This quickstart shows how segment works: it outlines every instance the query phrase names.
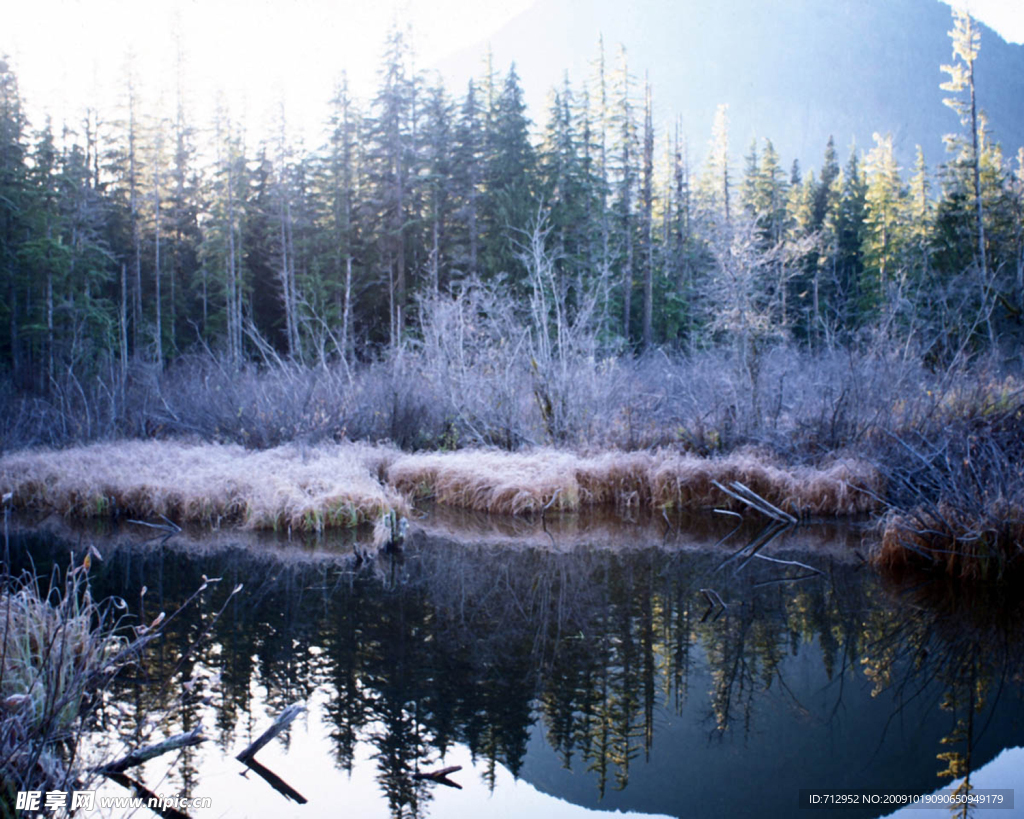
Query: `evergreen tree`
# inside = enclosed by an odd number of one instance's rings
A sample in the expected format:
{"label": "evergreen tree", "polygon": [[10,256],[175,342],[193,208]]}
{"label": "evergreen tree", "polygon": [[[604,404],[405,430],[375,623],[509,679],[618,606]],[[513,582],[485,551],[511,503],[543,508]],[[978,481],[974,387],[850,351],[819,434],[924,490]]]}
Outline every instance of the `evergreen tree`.
{"label": "evergreen tree", "polygon": [[632,95],[632,78],[629,72],[625,48],[620,46],[620,63],[615,79],[615,92],[618,97],[610,124],[615,135],[613,167],[615,198],[613,208],[616,217],[617,241],[621,248],[622,337],[628,344],[631,338],[632,294],[634,282],[634,269],[635,219],[634,214],[635,192],[638,180],[637,166],[637,133]]}
{"label": "evergreen tree", "polygon": [[326,200],[328,233],[331,237],[330,258],[331,286],[325,300],[335,308],[328,315],[337,332],[335,343],[336,351],[346,363],[351,355],[351,337],[354,291],[355,261],[358,250],[358,229],[356,209],[358,178],[360,119],[349,91],[347,76],[343,74],[332,99],[327,158],[323,170],[323,194]]}
{"label": "evergreen tree", "polygon": [[865,162],[866,183],[863,252],[865,276],[861,294],[865,309],[872,311],[883,309],[889,297],[890,285],[899,284],[904,273],[902,254],[905,240],[901,198],[903,194],[902,182],[895,157],[891,135],[882,136],[876,133],[874,137],[876,145],[867,155]]}
{"label": "evergreen tree", "polygon": [[827,142],[817,187],[814,193],[813,216],[812,222],[814,229],[818,229],[823,225],[829,205],[829,198],[832,185],[840,170],[834,143],[834,139],[831,135]]}
{"label": "evergreen tree", "polygon": [[720,104],[716,111],[709,147],[709,153],[701,180],[701,190],[707,209],[714,213],[727,224],[730,220],[730,192],[731,184],[729,172],[729,146],[728,105]]}
{"label": "evergreen tree", "polygon": [[650,82],[645,80],[643,146],[641,192],[641,219],[643,250],[643,286],[642,341],[644,350],[650,349],[653,343],[652,332],[654,261],[653,200],[654,171],[653,154],[654,149],[653,108]]}
{"label": "evergreen tree", "polygon": [[14,383],[25,388],[31,375],[23,364],[23,346],[19,332],[25,295],[26,277],[19,255],[20,246],[24,236],[23,223],[29,187],[25,162],[26,148],[24,141],[27,123],[16,77],[6,57],[0,57],[0,275],[3,281],[5,300],[3,306],[7,339],[5,357],[9,362]]}
{"label": "evergreen tree", "polygon": [[533,188],[536,160],[534,150],[529,138],[530,122],[526,115],[526,108],[514,63],[505,78],[501,92],[495,100],[486,144],[488,151],[485,164],[484,183],[485,194],[482,201],[483,230],[482,234],[484,271],[489,275],[513,272],[518,269],[516,244],[535,219],[537,203]]}
{"label": "evergreen tree", "polygon": [[[979,113],[977,107],[975,81],[975,63],[980,49],[980,33],[970,12],[962,6],[954,5],[952,9],[954,28],[949,33],[953,43],[954,63],[942,66],[942,70],[949,74],[949,80],[939,87],[959,96],[944,98],[944,103],[957,113],[963,126],[968,129],[967,138],[953,136],[946,139],[950,149],[960,151],[963,159],[970,167],[972,173],[973,195],[976,211],[976,226],[978,261],[982,286],[988,287],[988,273],[980,176],[981,162],[979,147]],[[959,95],[967,91],[967,100],[962,99]],[[990,341],[992,331],[990,323]]]}
{"label": "evergreen tree", "polygon": [[386,304],[388,312],[388,342],[394,344],[399,341],[406,321],[409,271],[407,261],[411,219],[410,204],[412,181],[417,171],[416,148],[414,130],[418,113],[416,109],[416,79],[411,72],[408,45],[402,32],[394,27],[387,40],[380,88],[373,102],[373,112],[368,124],[367,138],[369,145],[367,156],[372,191],[367,204],[377,237],[377,252],[381,267],[386,273]]}
{"label": "evergreen tree", "polygon": [[479,206],[483,176],[484,146],[485,136],[483,128],[484,117],[475,83],[471,80],[461,107],[458,120],[455,126],[455,142],[453,150],[453,195],[457,203],[456,208],[457,223],[454,228],[456,235],[453,265],[471,277],[477,276],[479,272],[480,219]]}
{"label": "evergreen tree", "polygon": [[454,154],[453,133],[453,106],[442,85],[439,83],[428,90],[423,112],[423,126],[419,133],[422,146],[422,159],[423,173],[421,179],[427,190],[427,200],[425,216],[428,230],[428,291],[435,295],[447,287],[450,261],[449,243],[454,207],[454,194],[452,183]]}
{"label": "evergreen tree", "polygon": [[906,200],[907,210],[905,220],[908,226],[908,241],[914,253],[921,275],[926,275],[930,267],[930,244],[934,205],[931,195],[931,186],[923,152],[921,146],[916,146],[914,173],[910,180],[908,195]]}

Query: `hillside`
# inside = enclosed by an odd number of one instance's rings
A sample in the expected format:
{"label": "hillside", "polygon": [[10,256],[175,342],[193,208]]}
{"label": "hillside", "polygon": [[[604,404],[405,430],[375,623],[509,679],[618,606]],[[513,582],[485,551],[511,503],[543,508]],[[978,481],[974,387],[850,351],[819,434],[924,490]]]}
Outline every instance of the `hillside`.
{"label": "hillside", "polygon": [[[941,135],[958,129],[956,115],[942,104],[940,64],[951,62],[950,7],[936,0],[795,0],[753,4],[740,0],[677,0],[637,0],[626,5],[605,0],[544,0],[505,26],[490,39],[495,67],[504,72],[514,60],[535,120],[541,119],[549,88],[561,81],[566,69],[574,83],[589,74],[602,32],[610,66],[616,64],[619,42],[627,48],[631,71],[640,83],[649,71],[658,116],[666,126],[671,117],[680,115],[695,159],[702,158],[717,104],[729,103],[732,149],[737,162],[754,136],[771,138],[787,165],[796,157],[804,167],[818,167],[828,135],[834,134],[841,161],[852,139],[865,148],[872,144],[872,132],[892,131],[901,164],[911,163],[915,144],[922,144],[930,167],[946,159]],[[1006,156],[1012,156],[1024,141],[1024,46],[1008,44],[984,24],[977,70],[979,101]],[[477,44],[437,66],[456,88],[463,88],[468,77],[479,75],[488,43]]]}

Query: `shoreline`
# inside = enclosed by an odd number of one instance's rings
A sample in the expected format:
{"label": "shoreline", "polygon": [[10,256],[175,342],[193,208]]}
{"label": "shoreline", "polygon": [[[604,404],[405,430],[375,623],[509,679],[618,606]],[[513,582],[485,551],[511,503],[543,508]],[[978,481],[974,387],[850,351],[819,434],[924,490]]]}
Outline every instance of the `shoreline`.
{"label": "shoreline", "polygon": [[394,448],[346,442],[309,447],[291,444],[254,452],[235,445],[138,440],[85,445],[61,450],[29,450],[0,457],[0,489],[11,508],[58,514],[70,518],[166,518],[179,525],[200,524],[216,530],[225,525],[257,530],[325,531],[373,522],[391,511],[407,516],[417,502],[513,517],[532,517],[550,510],[562,512],[601,509],[669,511],[743,507],[714,484],[739,481],[768,502],[798,519],[860,515],[877,511],[883,481],[877,470],[862,459],[835,459],[825,467],[786,466],[763,453],[743,451],[711,459],[665,450],[580,455],[568,450],[544,449],[515,453],[473,449],[452,452],[406,453]]}

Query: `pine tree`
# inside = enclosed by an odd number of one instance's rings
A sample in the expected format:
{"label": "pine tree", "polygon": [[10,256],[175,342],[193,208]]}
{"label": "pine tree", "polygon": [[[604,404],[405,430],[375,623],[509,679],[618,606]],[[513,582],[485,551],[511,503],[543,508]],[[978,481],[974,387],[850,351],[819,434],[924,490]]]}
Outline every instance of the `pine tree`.
{"label": "pine tree", "polygon": [[480,106],[478,93],[474,82],[470,79],[455,128],[455,139],[453,163],[453,184],[457,207],[458,222],[455,228],[458,237],[456,255],[452,264],[473,278],[478,275],[480,216],[479,210],[480,190],[483,178],[484,143],[485,137],[483,128],[484,114]]}
{"label": "pine tree", "polygon": [[406,322],[409,270],[407,259],[411,219],[410,204],[412,181],[417,171],[416,148],[414,130],[418,113],[416,105],[416,77],[411,73],[409,47],[405,36],[396,26],[387,38],[380,88],[373,102],[371,116],[368,121],[368,143],[367,160],[372,190],[368,203],[377,238],[377,252],[381,268],[386,272],[388,323],[388,340],[392,345],[399,342]]}
{"label": "pine tree", "polygon": [[618,241],[622,249],[621,276],[622,308],[622,337],[628,344],[631,338],[632,294],[634,279],[634,263],[635,222],[634,213],[635,189],[637,185],[637,135],[632,94],[632,77],[629,72],[625,48],[620,46],[620,64],[615,79],[615,91],[618,97],[610,123],[615,135],[615,147],[616,156],[613,161],[614,183],[616,198],[613,208],[616,216]]}
{"label": "pine tree", "polygon": [[863,247],[866,280],[862,293],[866,310],[877,311],[886,305],[890,286],[899,282],[904,272],[902,268],[902,253],[905,240],[902,217],[902,181],[895,157],[891,135],[882,136],[876,133],[874,137],[876,145],[867,155],[865,162],[866,189],[864,222],[866,230]]}
{"label": "pine tree", "polygon": [[5,292],[5,303],[1,306],[7,326],[6,358],[9,362],[14,383],[19,386],[26,386],[19,326],[22,319],[20,312],[20,290],[23,285],[24,272],[19,260],[19,248],[22,240],[24,211],[29,187],[25,162],[26,148],[24,141],[27,123],[16,77],[6,57],[0,57],[0,276]]}
{"label": "pine tree", "polygon": [[336,351],[346,363],[350,359],[354,292],[354,267],[358,241],[357,200],[360,118],[349,91],[347,75],[343,74],[331,102],[332,108],[329,129],[328,153],[324,169],[324,194],[326,198],[331,242],[330,254],[333,285],[333,298],[334,306],[333,317],[337,325]]}
{"label": "pine tree", "polygon": [[814,194],[813,216],[812,223],[815,230],[820,229],[824,222],[829,204],[829,196],[832,185],[840,170],[837,157],[833,138],[830,134],[826,147],[817,187]]}
{"label": "pine tree", "polygon": [[484,272],[488,275],[509,274],[518,269],[516,244],[536,217],[536,203],[533,188],[536,159],[529,137],[530,122],[526,115],[526,107],[514,63],[505,78],[500,94],[496,98],[486,141],[487,149],[484,178],[485,193],[482,204]]}
{"label": "pine tree", "polygon": [[418,135],[422,144],[423,170],[422,181],[427,190],[426,218],[429,234],[427,238],[428,254],[429,292],[435,295],[447,287],[449,259],[449,238],[454,206],[454,193],[452,183],[454,165],[453,106],[442,85],[439,83],[428,90],[423,112],[423,126]]}
{"label": "pine tree", "polygon": [[[977,107],[975,81],[975,63],[980,49],[980,33],[969,11],[959,6],[952,6],[954,28],[949,33],[953,43],[954,63],[942,66],[942,70],[949,74],[949,80],[941,85],[941,89],[959,95],[967,90],[968,100],[956,96],[945,98],[943,102],[957,113],[963,126],[969,130],[966,141],[961,137],[946,137],[950,150],[960,150],[971,169],[973,180],[973,194],[976,211],[976,227],[978,259],[982,287],[988,288],[988,276],[983,207],[980,176],[979,125],[979,113]],[[991,324],[989,323],[990,341],[994,341]]]}
{"label": "pine tree", "polygon": [[837,313],[843,325],[849,330],[862,320],[858,308],[862,301],[863,263],[863,249],[865,228],[866,186],[854,144],[843,172],[834,230],[836,238],[836,279],[838,290]]}
{"label": "pine tree", "polygon": [[707,209],[712,212],[727,225],[731,219],[730,208],[729,138],[728,105],[720,104],[716,111],[709,147],[709,152],[701,179],[701,191]]}
{"label": "pine tree", "polygon": [[906,201],[907,207],[906,221],[908,226],[908,240],[915,253],[921,274],[925,276],[930,266],[931,225],[933,217],[934,205],[930,193],[931,186],[922,148],[919,144],[916,149],[914,172],[909,184],[909,194]]}
{"label": "pine tree", "polygon": [[758,203],[758,192],[760,172],[759,159],[756,136],[751,141],[748,153],[744,158],[745,164],[743,178],[741,185],[741,203],[744,213],[751,219],[757,219]]}
{"label": "pine tree", "polygon": [[[192,306],[188,297],[196,290],[199,265],[197,251],[202,239],[198,221],[204,206],[200,199],[200,186],[199,171],[193,166],[196,156],[195,127],[189,117],[184,77],[185,57],[180,33],[176,38],[175,114],[172,129],[173,144],[168,195],[168,229],[170,245],[171,269],[169,278],[170,290],[168,301],[170,312],[168,327],[170,349],[177,352],[179,332],[192,329],[187,327],[188,315]],[[185,313],[185,323],[181,322],[181,310]]]}
{"label": "pine tree", "polygon": [[653,228],[654,166],[653,156],[654,148],[653,107],[650,80],[645,80],[644,97],[644,123],[641,191],[640,195],[642,211],[643,272],[642,341],[644,350],[650,349],[653,343],[652,330],[654,262],[654,232]]}

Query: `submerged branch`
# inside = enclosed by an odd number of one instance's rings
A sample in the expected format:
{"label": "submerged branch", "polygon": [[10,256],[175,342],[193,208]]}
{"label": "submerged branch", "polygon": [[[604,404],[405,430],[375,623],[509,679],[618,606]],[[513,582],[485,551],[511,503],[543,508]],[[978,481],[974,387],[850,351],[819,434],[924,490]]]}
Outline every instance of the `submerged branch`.
{"label": "submerged branch", "polygon": [[301,703],[295,703],[284,709],[267,730],[244,750],[236,756],[237,760],[247,763],[255,754],[286,729],[305,708]]}
{"label": "submerged branch", "polygon": [[202,733],[202,724],[191,731],[175,735],[156,743],[135,750],[120,759],[95,769],[97,773],[108,775],[124,772],[128,768],[136,766],[167,753],[187,747],[197,745],[206,740]]}

